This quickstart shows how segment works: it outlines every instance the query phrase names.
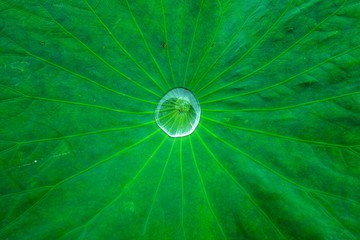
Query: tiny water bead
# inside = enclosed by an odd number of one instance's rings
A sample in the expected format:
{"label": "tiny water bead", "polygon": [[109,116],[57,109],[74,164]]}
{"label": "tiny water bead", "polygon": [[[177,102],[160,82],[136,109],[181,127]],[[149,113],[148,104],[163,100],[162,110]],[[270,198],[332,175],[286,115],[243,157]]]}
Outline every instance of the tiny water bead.
{"label": "tiny water bead", "polygon": [[175,88],[166,93],[159,102],[155,111],[155,118],[158,126],[167,134],[171,137],[183,137],[191,134],[196,128],[200,120],[201,110],[200,105],[197,99],[192,92],[184,88]]}

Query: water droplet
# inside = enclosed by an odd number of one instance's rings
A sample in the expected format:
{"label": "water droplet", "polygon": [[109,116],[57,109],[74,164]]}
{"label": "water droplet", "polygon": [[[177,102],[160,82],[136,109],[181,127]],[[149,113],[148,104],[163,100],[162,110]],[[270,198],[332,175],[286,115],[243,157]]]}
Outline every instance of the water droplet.
{"label": "water droplet", "polygon": [[200,106],[198,101],[192,92],[184,88],[176,88],[171,90],[163,96],[157,106],[155,113],[155,118],[158,125],[161,129],[171,137],[183,137],[188,135],[192,133],[196,128],[200,120],[201,110]]}

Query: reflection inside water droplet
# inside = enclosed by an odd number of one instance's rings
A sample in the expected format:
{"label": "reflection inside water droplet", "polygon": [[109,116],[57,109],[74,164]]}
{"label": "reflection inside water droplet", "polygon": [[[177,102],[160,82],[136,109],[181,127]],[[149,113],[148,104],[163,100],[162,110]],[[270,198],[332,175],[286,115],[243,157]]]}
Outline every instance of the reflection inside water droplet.
{"label": "reflection inside water droplet", "polygon": [[171,137],[181,137],[186,136],[192,133],[196,128],[200,120],[201,110],[200,106],[198,101],[192,92],[184,88],[175,88],[166,93],[160,101],[155,111],[155,118],[158,125],[161,129]]}

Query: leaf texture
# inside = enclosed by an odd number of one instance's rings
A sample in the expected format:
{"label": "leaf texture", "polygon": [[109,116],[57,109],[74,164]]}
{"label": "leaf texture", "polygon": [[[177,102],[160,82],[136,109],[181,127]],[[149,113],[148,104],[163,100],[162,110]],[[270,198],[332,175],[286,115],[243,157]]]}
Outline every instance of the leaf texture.
{"label": "leaf texture", "polygon": [[[189,0],[107,1],[90,0],[74,1],[42,0],[34,2],[3,0],[0,7],[0,239],[294,239],[360,239],[360,3],[355,0],[298,0],[276,1]],[[166,93],[177,87],[189,89],[198,98],[201,108],[201,121],[193,134],[182,138],[171,138],[157,126],[154,115],[157,104]]]}

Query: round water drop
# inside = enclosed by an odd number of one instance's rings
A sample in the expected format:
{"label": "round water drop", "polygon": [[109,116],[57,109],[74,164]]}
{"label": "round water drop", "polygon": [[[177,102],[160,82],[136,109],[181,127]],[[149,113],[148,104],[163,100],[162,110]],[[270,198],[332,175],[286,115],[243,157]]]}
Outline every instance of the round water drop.
{"label": "round water drop", "polygon": [[175,88],[166,93],[162,98],[158,104],[155,113],[155,118],[158,125],[163,131],[171,137],[183,137],[188,135],[192,133],[196,128],[200,120],[201,110],[200,106],[198,101],[192,92],[184,88]]}

